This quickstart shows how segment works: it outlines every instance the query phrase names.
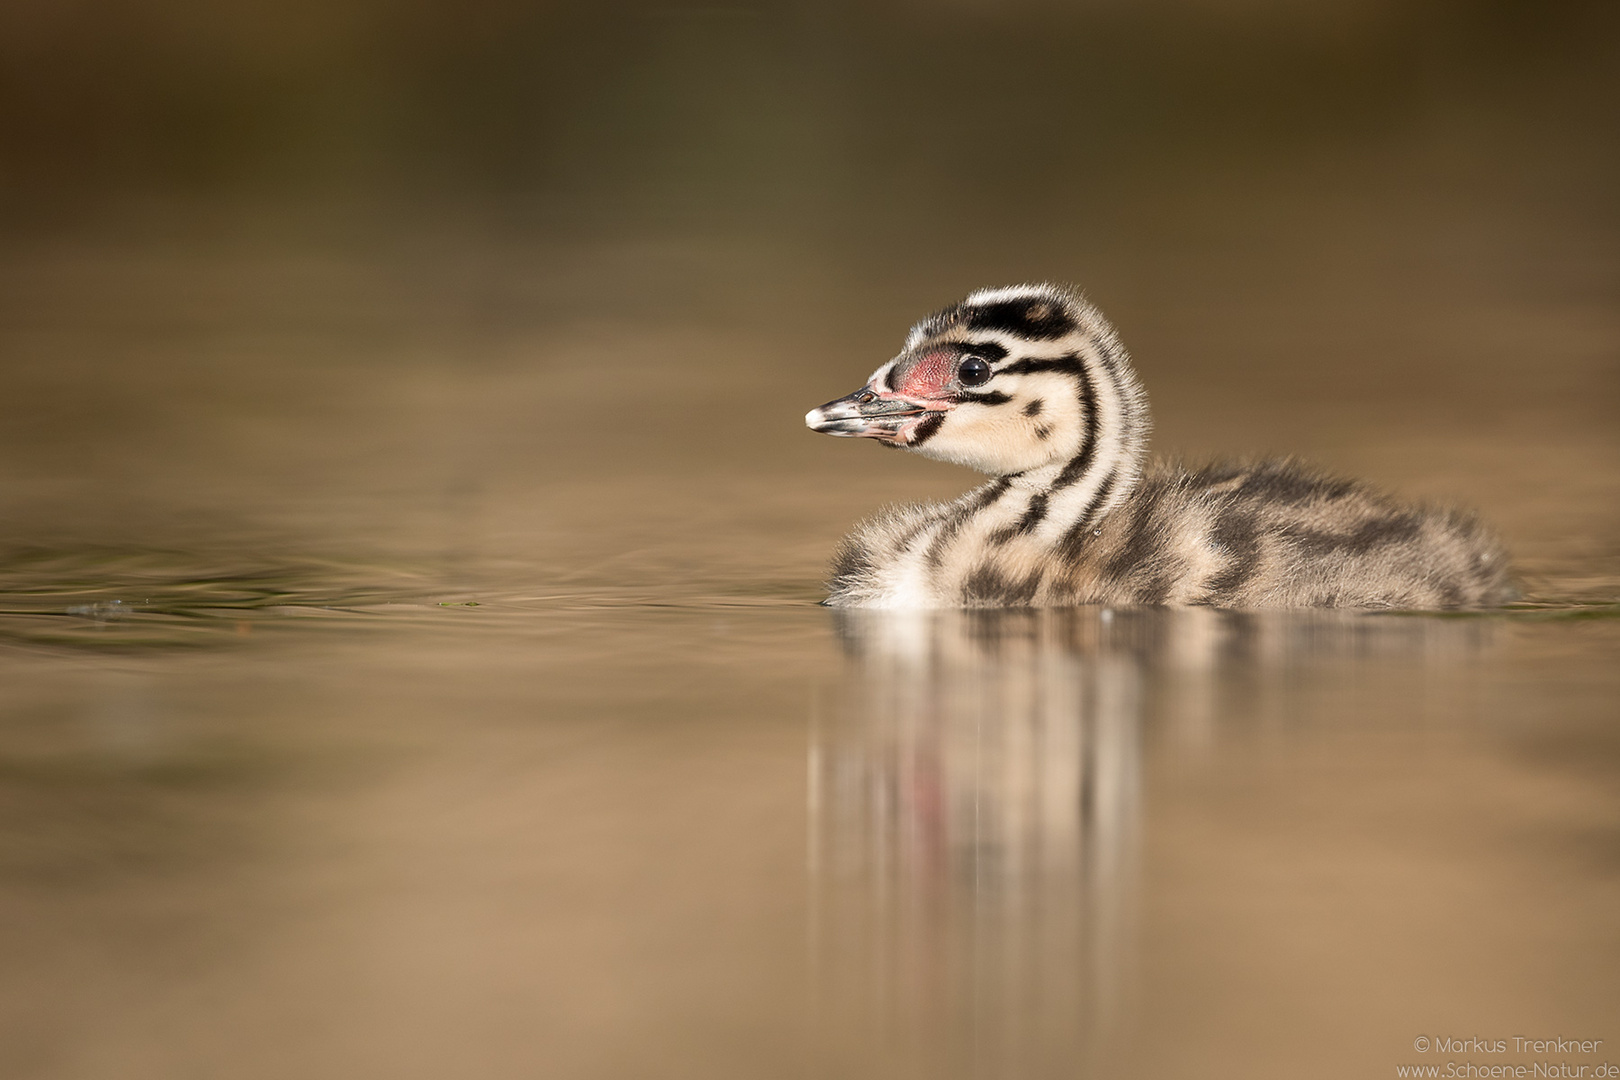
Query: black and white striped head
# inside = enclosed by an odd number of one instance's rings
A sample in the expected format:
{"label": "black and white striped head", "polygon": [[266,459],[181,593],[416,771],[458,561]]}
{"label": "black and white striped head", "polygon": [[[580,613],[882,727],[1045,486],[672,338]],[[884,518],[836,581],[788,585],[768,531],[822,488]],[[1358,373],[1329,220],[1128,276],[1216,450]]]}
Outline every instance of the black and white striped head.
{"label": "black and white striped head", "polygon": [[1086,472],[1095,464],[1133,472],[1148,431],[1145,401],[1114,330],[1097,310],[1071,290],[1050,283],[980,290],[915,325],[901,353],[876,371],[861,390],[811,411],[805,421],[812,429],[835,436],[864,437],[999,476],[1020,474],[1049,465],[1085,460]]}

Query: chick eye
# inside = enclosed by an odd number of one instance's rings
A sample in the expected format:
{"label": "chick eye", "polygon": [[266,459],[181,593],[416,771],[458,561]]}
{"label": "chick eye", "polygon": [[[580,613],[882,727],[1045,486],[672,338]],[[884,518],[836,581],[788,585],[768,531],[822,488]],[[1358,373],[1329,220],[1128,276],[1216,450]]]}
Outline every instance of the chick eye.
{"label": "chick eye", "polygon": [[984,360],[974,356],[969,356],[964,359],[959,366],[957,376],[962,385],[973,386],[981,385],[989,379],[992,373],[988,364]]}

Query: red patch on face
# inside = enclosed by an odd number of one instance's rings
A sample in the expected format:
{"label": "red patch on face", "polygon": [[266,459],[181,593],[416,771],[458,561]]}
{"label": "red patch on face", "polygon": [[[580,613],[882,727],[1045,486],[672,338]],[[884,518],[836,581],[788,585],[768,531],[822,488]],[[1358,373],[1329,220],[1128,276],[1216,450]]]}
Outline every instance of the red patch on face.
{"label": "red patch on face", "polygon": [[920,400],[937,399],[951,395],[958,360],[953,352],[933,351],[924,354],[904,366],[898,373],[895,382],[895,392],[904,397]]}

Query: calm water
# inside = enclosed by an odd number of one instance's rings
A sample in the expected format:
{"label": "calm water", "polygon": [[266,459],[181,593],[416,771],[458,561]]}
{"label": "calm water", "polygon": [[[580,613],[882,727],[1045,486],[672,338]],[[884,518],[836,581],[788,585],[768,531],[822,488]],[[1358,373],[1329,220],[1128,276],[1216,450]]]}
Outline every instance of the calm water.
{"label": "calm water", "polygon": [[[0,684],[0,1072],[9,1077],[1368,1077],[1405,1063],[1620,1062],[1620,383],[1620,246],[1601,198],[1562,218],[1505,186],[1424,187],[1445,165],[1397,154],[1376,183],[1327,161],[1210,175],[1208,189],[1140,191],[1112,224],[1051,224],[969,244],[949,267],[850,232],[576,240],[483,222],[391,221],[288,238],[273,219],[17,240],[0,263],[6,394],[0,401]],[[1149,611],[842,616],[816,606],[823,561],[850,522],[889,500],[950,496],[973,481],[958,470],[804,432],[804,409],[854,387],[895,348],[909,320],[979,284],[1042,276],[1081,280],[1120,326],[1154,401],[1160,453],[1297,453],[1412,495],[1479,506],[1514,549],[1531,604],[1474,617]],[[1418,1051],[1417,1037],[1508,1040],[1509,1053]],[[1604,1039],[1591,1053],[1512,1051],[1513,1037]]]}

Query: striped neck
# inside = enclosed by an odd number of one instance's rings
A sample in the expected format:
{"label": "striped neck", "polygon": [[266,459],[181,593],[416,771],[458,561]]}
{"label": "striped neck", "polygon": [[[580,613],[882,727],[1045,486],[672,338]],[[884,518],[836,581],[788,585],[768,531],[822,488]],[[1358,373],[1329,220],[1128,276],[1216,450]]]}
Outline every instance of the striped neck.
{"label": "striped neck", "polygon": [[1139,479],[1151,423],[1146,400],[1123,351],[1111,331],[1093,336],[1077,353],[1080,362],[1071,375],[1078,401],[1081,422],[1072,455],[1010,477],[1012,488],[1028,493],[1025,509],[1014,530],[1048,546],[1074,547],[1082,544],[1105,516],[1127,497]]}

